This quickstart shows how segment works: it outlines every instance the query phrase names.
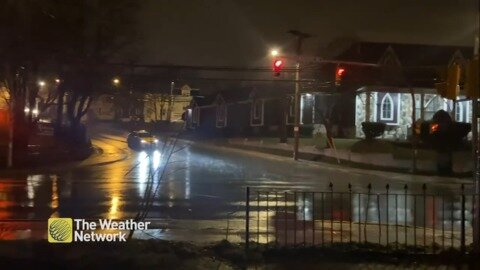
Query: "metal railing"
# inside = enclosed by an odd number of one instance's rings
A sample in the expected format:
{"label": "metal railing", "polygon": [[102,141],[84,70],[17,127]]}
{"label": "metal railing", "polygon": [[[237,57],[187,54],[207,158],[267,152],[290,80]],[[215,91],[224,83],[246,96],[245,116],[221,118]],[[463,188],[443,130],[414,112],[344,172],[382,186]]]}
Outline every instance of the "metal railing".
{"label": "metal railing", "polygon": [[429,194],[425,184],[418,193],[411,193],[406,184],[401,191],[392,192],[388,184],[381,193],[373,193],[370,183],[365,192],[353,192],[350,183],[346,192],[335,192],[331,182],[328,191],[287,191],[254,189],[247,186],[246,199],[246,247],[248,248],[253,244],[269,244],[277,247],[286,246],[324,246],[340,243],[374,243],[392,250],[406,250],[417,253],[434,253],[453,248],[465,253],[472,242],[472,219],[476,196],[472,194],[466,194],[463,184],[457,192],[449,194]]}

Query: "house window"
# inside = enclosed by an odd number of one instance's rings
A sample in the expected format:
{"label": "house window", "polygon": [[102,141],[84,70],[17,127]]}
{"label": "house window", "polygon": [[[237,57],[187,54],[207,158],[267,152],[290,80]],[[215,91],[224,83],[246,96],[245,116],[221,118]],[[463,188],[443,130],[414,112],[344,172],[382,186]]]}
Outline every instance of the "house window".
{"label": "house window", "polygon": [[295,114],[295,101],[294,97],[290,97],[289,100],[289,116],[293,117]]}
{"label": "house window", "polygon": [[217,127],[222,127],[226,126],[226,105],[223,103],[217,105],[216,113]]}
{"label": "house window", "polygon": [[253,115],[254,119],[261,119],[263,108],[263,100],[256,100],[254,101],[253,110]]}
{"label": "house window", "polygon": [[200,123],[199,122],[200,115],[200,111],[198,107],[194,107],[193,112],[192,122],[196,124]]}
{"label": "house window", "polygon": [[225,118],[225,106],[224,104],[220,104],[219,106],[218,104],[217,111],[217,119],[221,121]]}
{"label": "house window", "polygon": [[464,111],[463,108],[463,104],[461,102],[457,102],[456,104],[455,113],[455,121],[459,122],[463,122],[464,117],[463,112]]}
{"label": "house window", "polygon": [[393,100],[389,94],[386,94],[383,98],[381,102],[380,109],[381,109],[380,116],[380,120],[393,120],[394,116],[394,107]]}

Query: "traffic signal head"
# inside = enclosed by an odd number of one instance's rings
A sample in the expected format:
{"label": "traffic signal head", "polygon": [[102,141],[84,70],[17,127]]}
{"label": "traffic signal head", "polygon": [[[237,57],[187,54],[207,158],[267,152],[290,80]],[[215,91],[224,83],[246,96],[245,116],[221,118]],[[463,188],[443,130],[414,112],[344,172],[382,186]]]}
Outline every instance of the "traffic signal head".
{"label": "traffic signal head", "polygon": [[275,59],[273,63],[273,66],[274,76],[279,76],[281,71],[282,71],[284,65],[284,61],[280,59]]}
{"label": "traffic signal head", "polygon": [[345,75],[346,69],[340,66],[337,66],[335,73],[335,85],[338,86],[340,85],[343,77]]}

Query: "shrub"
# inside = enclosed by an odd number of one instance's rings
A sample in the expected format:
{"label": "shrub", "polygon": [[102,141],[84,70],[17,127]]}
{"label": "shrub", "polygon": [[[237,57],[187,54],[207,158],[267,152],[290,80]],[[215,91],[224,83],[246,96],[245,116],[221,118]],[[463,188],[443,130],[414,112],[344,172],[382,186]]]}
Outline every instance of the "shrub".
{"label": "shrub", "polygon": [[471,123],[453,122],[448,114],[445,111],[441,110],[434,114],[434,116],[431,121],[424,121],[421,125],[421,135],[420,133],[421,140],[431,146],[438,151],[450,151],[454,150],[460,146],[463,140],[471,130]]}
{"label": "shrub", "polygon": [[386,124],[385,123],[373,122],[362,122],[362,130],[365,135],[365,138],[368,140],[372,140],[373,138],[381,136],[384,132],[386,127]]}

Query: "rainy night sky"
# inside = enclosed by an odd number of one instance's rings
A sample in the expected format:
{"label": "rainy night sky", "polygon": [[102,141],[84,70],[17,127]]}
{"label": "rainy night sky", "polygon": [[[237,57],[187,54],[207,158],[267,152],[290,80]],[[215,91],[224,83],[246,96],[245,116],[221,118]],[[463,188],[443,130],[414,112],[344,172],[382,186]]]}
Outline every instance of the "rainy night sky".
{"label": "rainy night sky", "polygon": [[204,65],[256,65],[264,63],[268,50],[274,46],[288,52],[294,39],[286,31],[294,28],[314,35],[305,45],[305,54],[328,56],[330,50],[325,48],[327,44],[340,44],[353,40],[388,42],[472,46],[476,16],[475,0],[296,0],[181,0],[144,0],[138,12],[138,32],[141,36],[141,42],[145,43],[141,61],[148,63],[162,63]]}

